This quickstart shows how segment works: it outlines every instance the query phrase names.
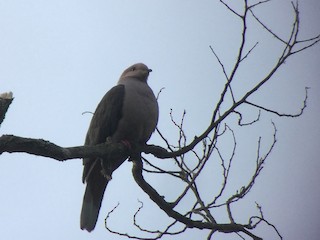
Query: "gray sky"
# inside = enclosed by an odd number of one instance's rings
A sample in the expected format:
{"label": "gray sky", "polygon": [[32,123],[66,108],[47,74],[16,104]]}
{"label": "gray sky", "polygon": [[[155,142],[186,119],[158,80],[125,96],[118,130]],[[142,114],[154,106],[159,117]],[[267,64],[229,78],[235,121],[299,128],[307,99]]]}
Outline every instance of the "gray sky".
{"label": "gray sky", "polygon": [[[210,111],[214,108],[224,83],[224,79],[218,64],[209,47],[213,46],[228,70],[232,67],[239,43],[240,35],[238,19],[216,1],[169,1],[125,0],[121,1],[49,0],[9,0],[0,2],[0,92],[12,91],[15,98],[0,129],[1,133],[49,140],[61,146],[74,146],[83,144],[91,116],[81,114],[85,111],[93,111],[105,92],[113,86],[124,69],[133,63],[144,62],[153,70],[148,81],[155,93],[165,86],[160,98],[160,120],[158,126],[173,143],[178,135],[170,123],[169,114],[171,107],[177,119],[187,109],[186,126],[189,141],[203,130],[211,119]],[[280,111],[297,112],[303,102],[305,86],[310,86],[308,106],[303,116],[297,119],[280,119],[269,114],[262,114],[262,121],[253,127],[237,129],[239,148],[234,170],[234,189],[240,188],[253,171],[258,137],[262,136],[266,145],[270,144],[272,132],[271,119],[276,123],[278,131],[278,142],[253,189],[246,199],[235,206],[236,221],[247,221],[249,214],[256,214],[255,201],[263,206],[265,217],[277,227],[285,239],[317,239],[320,208],[318,202],[320,196],[319,179],[320,120],[319,109],[320,44],[313,48],[292,57],[265,87],[251,100]],[[104,216],[120,201],[120,206],[109,224],[118,231],[133,233],[137,232],[131,225],[133,214],[139,206],[138,199],[144,201],[145,209],[140,219],[142,223],[155,229],[161,227],[168,219],[135,184],[131,175],[131,163],[126,163],[116,172],[106,192],[96,229],[90,234],[79,229],[79,219],[84,187],[81,181],[82,163],[79,159],[60,163],[50,159],[22,154],[2,154],[0,158],[2,169],[0,176],[0,239],[119,239],[104,229]],[[282,47],[257,24],[249,24],[248,50],[258,40],[258,46],[239,73],[234,90],[240,96],[249,86],[266,74],[277,58]],[[279,1],[275,0],[256,11],[267,24],[284,39],[289,35],[293,15],[290,0]],[[301,38],[310,38],[320,33],[320,2],[316,0],[300,0],[301,28]],[[177,191],[168,179],[152,178],[153,183],[170,195]],[[275,239],[274,231],[264,225],[258,230],[265,239]],[[184,239],[205,239],[206,231],[189,231],[190,235],[184,235]],[[159,137],[154,135],[148,143],[163,145]],[[224,236],[217,234],[217,239],[236,239],[236,235]],[[257,113],[248,108],[244,109],[249,119]],[[220,182],[210,181],[213,188],[219,186]],[[223,213],[217,214],[217,219],[224,219]],[[228,151],[228,141],[223,147]],[[207,181],[208,174],[202,180]]]}

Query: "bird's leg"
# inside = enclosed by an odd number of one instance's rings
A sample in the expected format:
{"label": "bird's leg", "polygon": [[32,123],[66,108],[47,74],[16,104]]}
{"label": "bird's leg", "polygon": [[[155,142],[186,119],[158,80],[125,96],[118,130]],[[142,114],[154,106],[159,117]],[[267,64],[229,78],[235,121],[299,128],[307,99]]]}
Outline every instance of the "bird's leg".
{"label": "bird's leg", "polygon": [[[109,181],[112,179],[112,175],[113,171],[119,167],[126,159],[128,157],[126,157],[122,159],[114,159],[111,157],[112,155],[112,147],[111,149],[110,156],[109,156],[103,159],[100,159],[101,164],[101,168],[102,168],[101,172],[105,178]],[[131,150],[132,149],[132,145],[131,144],[128,140],[122,140],[120,141],[127,149]],[[108,144],[113,142],[113,141],[112,137],[107,137],[106,142]],[[114,150],[118,151],[117,149]]]}
{"label": "bird's leg", "polygon": [[105,161],[102,159],[100,159],[102,170],[101,168],[101,173],[109,182],[112,178],[112,175],[111,177],[112,172],[109,167],[107,161]]}
{"label": "bird's leg", "polygon": [[[100,160],[101,168],[101,173],[109,182],[112,178],[111,173],[112,175],[112,173],[109,161],[107,161],[101,158]],[[107,137],[106,140],[106,144],[112,143],[112,139],[111,137]]]}
{"label": "bird's leg", "polygon": [[112,142],[112,137],[108,136],[106,139],[106,143],[109,144],[107,143],[112,143],[113,141]]}

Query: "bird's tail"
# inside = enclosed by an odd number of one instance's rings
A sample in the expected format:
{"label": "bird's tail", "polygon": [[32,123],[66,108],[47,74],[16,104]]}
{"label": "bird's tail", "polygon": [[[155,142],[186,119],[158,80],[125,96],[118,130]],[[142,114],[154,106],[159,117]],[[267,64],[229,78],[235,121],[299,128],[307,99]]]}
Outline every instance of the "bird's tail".
{"label": "bird's tail", "polygon": [[98,218],[99,212],[101,205],[105,189],[108,182],[103,176],[99,174],[102,179],[96,180],[98,179],[92,179],[87,182],[87,184],[84,196],[80,220],[80,225],[81,229],[86,230],[90,232],[94,229]]}

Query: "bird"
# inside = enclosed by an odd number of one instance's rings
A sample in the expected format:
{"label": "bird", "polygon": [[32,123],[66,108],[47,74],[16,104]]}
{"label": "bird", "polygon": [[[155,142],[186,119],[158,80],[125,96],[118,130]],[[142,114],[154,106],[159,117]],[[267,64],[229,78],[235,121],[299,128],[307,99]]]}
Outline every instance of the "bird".
{"label": "bird", "polygon": [[[86,136],[84,145],[88,145],[92,146],[110,141],[113,143],[123,143],[130,146],[133,144],[146,144],[155,130],[157,125],[159,113],[159,109],[156,97],[147,82],[149,74],[152,70],[142,63],[137,63],[124,70],[119,79],[117,85],[110,89],[104,96],[98,105],[94,113]],[[83,201],[80,219],[80,229],[90,232],[95,228],[105,190],[108,183],[111,179],[112,172],[118,168],[126,159],[117,159],[114,161],[107,158],[83,158],[83,164],[84,166],[82,180],[86,185]],[[102,169],[105,164],[109,165],[107,169]]]}

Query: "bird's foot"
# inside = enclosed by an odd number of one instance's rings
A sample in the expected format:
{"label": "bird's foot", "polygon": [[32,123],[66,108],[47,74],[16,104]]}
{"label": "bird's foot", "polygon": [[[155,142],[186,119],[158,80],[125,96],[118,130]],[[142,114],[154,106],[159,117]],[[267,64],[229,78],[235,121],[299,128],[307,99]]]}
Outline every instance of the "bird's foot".
{"label": "bird's foot", "polygon": [[131,143],[127,140],[121,140],[122,144],[124,144],[127,148],[131,150],[132,148],[132,147]]}
{"label": "bird's foot", "polygon": [[112,177],[110,173],[109,173],[103,168],[101,171],[102,175],[109,181],[113,178]]}

